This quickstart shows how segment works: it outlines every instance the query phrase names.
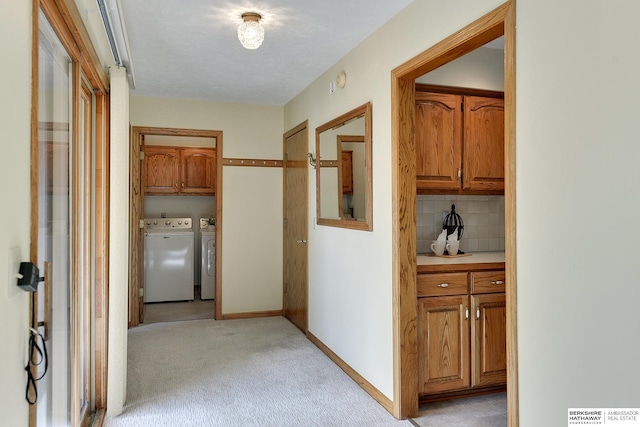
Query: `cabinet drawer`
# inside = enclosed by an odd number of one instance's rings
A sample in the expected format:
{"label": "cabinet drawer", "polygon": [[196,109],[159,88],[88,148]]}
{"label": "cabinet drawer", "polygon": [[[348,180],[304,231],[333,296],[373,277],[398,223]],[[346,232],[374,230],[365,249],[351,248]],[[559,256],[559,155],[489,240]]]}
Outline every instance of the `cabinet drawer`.
{"label": "cabinet drawer", "polygon": [[498,293],[505,292],[505,273],[502,269],[502,271],[472,272],[471,275],[471,294],[488,293]]}
{"label": "cabinet drawer", "polygon": [[467,273],[447,273],[443,274],[417,274],[417,297],[432,296],[459,295],[468,293],[468,286]]}

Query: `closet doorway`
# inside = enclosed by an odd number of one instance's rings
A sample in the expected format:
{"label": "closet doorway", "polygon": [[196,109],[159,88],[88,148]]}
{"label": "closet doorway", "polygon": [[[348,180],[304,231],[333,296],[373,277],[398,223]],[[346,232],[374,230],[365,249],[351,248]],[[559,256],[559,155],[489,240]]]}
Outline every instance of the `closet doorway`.
{"label": "closet doorway", "polygon": [[519,424],[518,407],[518,383],[517,360],[515,195],[515,1],[511,0],[401,65],[392,71],[392,109],[393,209],[393,241],[399,243],[393,247],[394,351],[394,415],[398,418],[413,417],[418,411],[417,355],[416,262],[416,188],[414,127],[415,115],[415,79],[504,35],[505,75],[504,93],[505,101],[505,221],[507,333],[507,398],[509,426],[514,427]]}
{"label": "closet doorway", "polygon": [[[160,216],[160,212],[154,211],[165,209],[159,207],[146,214],[145,209],[144,175],[143,160],[145,143],[152,145],[170,145],[169,141],[195,141],[199,139],[214,147],[217,154],[222,152],[222,131],[189,129],[148,127],[133,126],[131,131],[130,198],[130,231],[129,292],[129,327],[134,327],[145,321],[144,286],[144,237],[145,233],[143,220],[149,215]],[[215,205],[216,247],[220,248],[222,240],[222,155],[215,155]],[[222,260],[221,251],[216,251],[215,262],[215,291],[212,317],[216,319],[222,318],[221,305],[222,294],[220,285],[222,276],[221,271]],[[157,205],[162,198],[172,197],[178,200],[182,197],[193,199],[207,196],[154,196]],[[199,235],[200,213],[197,218],[192,216],[194,232]],[[194,258],[198,264],[200,259],[199,251],[195,250]],[[199,274],[194,274],[194,286],[198,281]],[[170,211],[165,213],[169,217],[177,214]],[[199,265],[194,268],[194,272],[199,272]],[[158,319],[149,318],[150,321],[158,321]],[[186,216],[180,212],[180,216]]]}

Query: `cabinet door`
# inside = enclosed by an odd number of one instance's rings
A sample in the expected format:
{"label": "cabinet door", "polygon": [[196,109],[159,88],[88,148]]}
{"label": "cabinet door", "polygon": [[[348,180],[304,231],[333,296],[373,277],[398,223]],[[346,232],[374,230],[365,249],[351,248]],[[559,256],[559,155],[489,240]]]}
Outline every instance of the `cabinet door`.
{"label": "cabinet door", "polygon": [[342,194],[353,194],[353,172],[352,151],[341,151],[342,185]]}
{"label": "cabinet door", "polygon": [[463,296],[431,297],[418,299],[418,327],[419,393],[436,393],[467,388],[470,384],[469,337],[469,296]]}
{"label": "cabinet door", "polygon": [[149,195],[158,194],[178,194],[179,170],[179,150],[171,147],[153,146],[145,146],[144,151],[143,167],[144,187],[145,193]]}
{"label": "cabinet door", "polygon": [[464,119],[465,127],[464,142],[463,189],[478,190],[504,190],[504,100],[500,99],[470,96],[464,96]]}
{"label": "cabinet door", "polygon": [[416,92],[416,116],[415,131],[417,188],[425,190],[456,190],[460,188],[460,180],[459,175],[462,165],[462,115],[461,111],[462,101],[462,96],[458,95],[421,92]]}
{"label": "cabinet door", "polygon": [[215,195],[216,157],[216,153],[214,148],[186,148],[182,149],[181,162],[181,185],[180,192],[184,194]]}
{"label": "cabinet door", "polygon": [[471,324],[472,386],[481,386],[500,385],[506,383],[506,302],[504,293],[472,295],[472,310],[473,320]]}

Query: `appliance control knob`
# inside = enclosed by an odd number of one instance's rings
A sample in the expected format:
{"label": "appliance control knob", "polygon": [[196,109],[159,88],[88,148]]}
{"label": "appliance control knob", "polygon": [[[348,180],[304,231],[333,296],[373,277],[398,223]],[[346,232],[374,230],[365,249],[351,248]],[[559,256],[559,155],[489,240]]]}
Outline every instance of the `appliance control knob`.
{"label": "appliance control knob", "polygon": [[182,225],[182,220],[178,220],[178,225]]}
{"label": "appliance control knob", "polygon": [[153,224],[156,225],[158,224],[156,219],[155,221],[154,219]]}
{"label": "appliance control knob", "polygon": [[147,222],[147,225],[151,225],[151,221],[149,219]]}
{"label": "appliance control knob", "polygon": [[171,221],[170,220],[166,220],[165,223],[166,227],[167,226],[171,225]]}

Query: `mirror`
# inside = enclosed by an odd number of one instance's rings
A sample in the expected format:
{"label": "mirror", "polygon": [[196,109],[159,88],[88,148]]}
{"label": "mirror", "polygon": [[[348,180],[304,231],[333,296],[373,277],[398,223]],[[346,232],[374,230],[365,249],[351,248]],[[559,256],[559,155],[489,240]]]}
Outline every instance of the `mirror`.
{"label": "mirror", "polygon": [[368,231],[372,231],[372,175],[371,132],[371,103],[367,103],[317,128],[316,129],[316,182],[317,224]]}

